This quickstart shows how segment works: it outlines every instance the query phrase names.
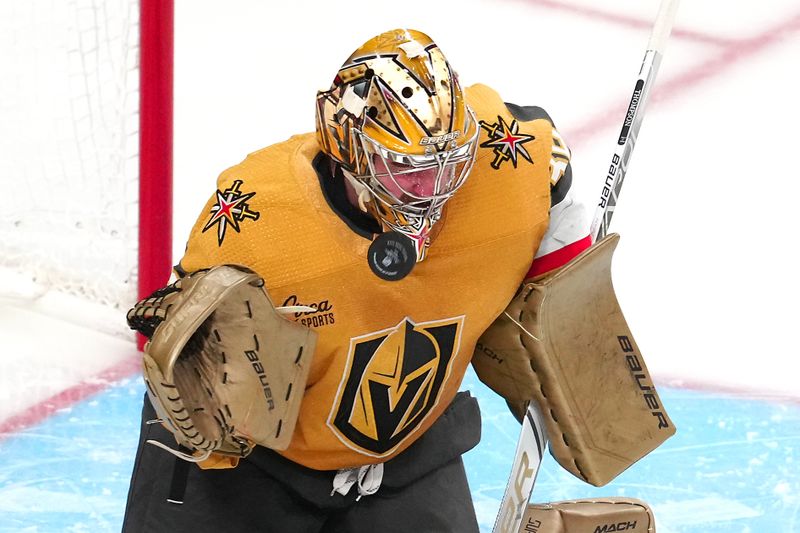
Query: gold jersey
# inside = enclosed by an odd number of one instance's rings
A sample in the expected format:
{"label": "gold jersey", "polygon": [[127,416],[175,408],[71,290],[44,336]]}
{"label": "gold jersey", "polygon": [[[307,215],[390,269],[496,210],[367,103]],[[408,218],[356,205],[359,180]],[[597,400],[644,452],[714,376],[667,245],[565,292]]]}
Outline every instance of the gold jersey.
{"label": "gold jersey", "polygon": [[330,470],[386,461],[404,450],[429,428],[455,397],[478,338],[508,304],[529,269],[548,222],[551,183],[563,166],[554,161],[559,139],[548,119],[516,120],[496,92],[481,84],[466,89],[467,98],[481,125],[480,145],[474,167],[464,186],[447,203],[440,230],[424,259],[401,281],[383,281],[372,272],[366,259],[370,240],[356,232],[329,206],[312,163],[319,150],[314,134],[299,135],[256,152],[220,175],[216,189],[192,230],[181,269],[192,271],[220,264],[245,264],[263,277],[274,305],[308,305],[316,310],[289,316],[318,331],[318,342],[294,436],[284,456],[309,468]]}

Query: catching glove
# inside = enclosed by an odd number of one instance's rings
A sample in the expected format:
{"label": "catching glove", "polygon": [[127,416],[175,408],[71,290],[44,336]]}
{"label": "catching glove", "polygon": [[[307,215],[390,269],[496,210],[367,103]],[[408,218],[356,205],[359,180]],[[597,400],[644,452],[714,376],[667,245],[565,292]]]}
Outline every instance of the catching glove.
{"label": "catching glove", "polygon": [[262,279],[244,267],[226,265],[193,273],[162,289],[136,304],[127,314],[129,326],[151,338],[144,348],[144,376],[148,393],[161,422],[171,431],[180,445],[193,451],[192,456],[170,449],[176,455],[199,463],[215,453],[236,457],[248,456],[256,444],[276,449],[287,448],[295,426],[316,341],[316,333],[279,315],[266,293]]}

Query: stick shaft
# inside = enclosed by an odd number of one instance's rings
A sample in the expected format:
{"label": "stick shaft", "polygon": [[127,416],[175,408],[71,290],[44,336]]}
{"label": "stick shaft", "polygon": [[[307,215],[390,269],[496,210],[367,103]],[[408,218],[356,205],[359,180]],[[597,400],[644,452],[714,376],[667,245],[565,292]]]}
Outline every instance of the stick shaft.
{"label": "stick shaft", "polygon": [[520,527],[547,444],[547,436],[543,417],[534,401],[531,401],[524,418],[511,472],[505,491],[499,512],[492,531],[494,533],[517,533]]}
{"label": "stick shaft", "polygon": [[646,104],[660,66],[663,51],[675,17],[679,0],[662,0],[635,86],[624,120],[616,148],[606,172],[606,176],[591,225],[590,233],[596,242],[606,235],[617,204],[623,181],[627,172],[632,152],[636,142],[644,115]]}
{"label": "stick shaft", "polygon": [[647,49],[663,54],[666,43],[676,16],[679,0],[662,0],[651,34]]}

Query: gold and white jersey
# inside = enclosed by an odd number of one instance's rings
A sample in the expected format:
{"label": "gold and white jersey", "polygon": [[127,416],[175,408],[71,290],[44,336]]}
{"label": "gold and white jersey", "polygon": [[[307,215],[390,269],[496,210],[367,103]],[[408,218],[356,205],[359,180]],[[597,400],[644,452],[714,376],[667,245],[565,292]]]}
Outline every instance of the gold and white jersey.
{"label": "gold and white jersey", "polygon": [[406,448],[428,429],[456,395],[479,336],[507,305],[528,271],[547,226],[551,187],[563,173],[568,156],[546,115],[528,120],[516,119],[495,91],[481,84],[466,89],[467,98],[482,127],[476,163],[466,183],[446,205],[440,229],[425,258],[401,281],[384,281],[371,272],[366,259],[370,240],[354,230],[329,204],[312,161],[320,153],[314,134],[299,135],[249,155],[243,162],[223,172],[212,195],[192,230],[180,269],[192,271],[220,264],[243,264],[262,275],[275,305],[308,305],[316,310],[291,316],[318,332],[318,343],[291,447],[280,453],[291,460],[314,469],[330,470],[386,461]]}

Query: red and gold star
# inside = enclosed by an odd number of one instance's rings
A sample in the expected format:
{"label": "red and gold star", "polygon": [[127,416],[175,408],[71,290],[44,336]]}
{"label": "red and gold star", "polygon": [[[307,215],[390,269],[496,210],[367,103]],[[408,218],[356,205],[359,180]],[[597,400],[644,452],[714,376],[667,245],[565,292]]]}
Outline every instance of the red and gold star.
{"label": "red and gold star", "polygon": [[492,148],[495,154],[495,158],[491,165],[494,169],[499,169],[501,163],[510,159],[514,167],[517,168],[517,155],[521,156],[529,162],[533,162],[530,155],[522,144],[534,140],[534,136],[519,132],[519,123],[513,119],[510,125],[506,124],[502,116],[498,116],[498,123],[490,124],[485,121],[480,121],[480,125],[489,135],[489,139],[480,145],[482,148]]}
{"label": "red and gold star", "polygon": [[205,225],[202,231],[203,233],[217,225],[217,232],[218,244],[221,246],[226,234],[227,228],[229,224],[238,234],[240,231],[240,222],[246,219],[258,220],[260,213],[250,210],[247,203],[256,193],[250,193],[242,194],[239,189],[243,182],[240,180],[235,180],[232,186],[223,191],[216,190],[217,203],[211,209],[211,217]]}

